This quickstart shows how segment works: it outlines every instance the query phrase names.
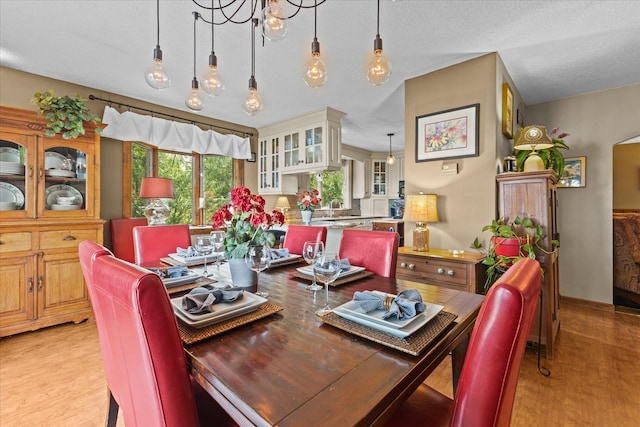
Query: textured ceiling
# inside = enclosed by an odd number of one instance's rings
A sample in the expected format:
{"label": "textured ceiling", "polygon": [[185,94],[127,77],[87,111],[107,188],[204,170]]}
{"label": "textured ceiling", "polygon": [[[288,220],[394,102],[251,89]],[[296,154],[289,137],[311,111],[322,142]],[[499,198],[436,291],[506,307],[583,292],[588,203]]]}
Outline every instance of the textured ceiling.
{"label": "textured ceiling", "polygon": [[[393,150],[400,149],[404,143],[404,80],[492,52],[498,52],[527,105],[640,82],[640,1],[455,1],[381,0],[380,31],[385,51],[393,66],[393,74],[385,86],[370,86],[364,75],[364,66],[373,47],[376,30],[376,2],[371,0],[328,0],[318,8],[317,35],[330,78],[324,88],[307,88],[301,77],[313,36],[313,12],[305,9],[289,22],[289,36],[277,43],[256,41],[256,79],[265,104],[264,110],[251,118],[239,106],[247,91],[250,68],[250,26],[226,24],[216,28],[216,55],[227,88],[223,95],[212,99],[203,95],[206,105],[200,114],[256,128],[329,106],[348,114],[343,120],[343,143],[381,152],[389,149],[387,133],[394,131]],[[155,92],[144,81],[143,72],[151,62],[156,37],[155,0],[36,1],[0,0],[0,65],[71,82],[185,111],[184,101],[193,75],[193,10],[200,10],[190,1],[160,1],[160,43],[173,83],[170,89]],[[209,25],[197,22],[198,76],[206,65],[211,45]],[[211,0],[199,0],[209,6]]]}

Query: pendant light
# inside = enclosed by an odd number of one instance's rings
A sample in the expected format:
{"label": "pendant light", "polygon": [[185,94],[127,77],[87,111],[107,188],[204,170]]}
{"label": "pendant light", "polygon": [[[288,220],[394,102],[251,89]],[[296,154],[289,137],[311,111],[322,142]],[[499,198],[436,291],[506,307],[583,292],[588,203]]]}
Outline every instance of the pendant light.
{"label": "pendant light", "polygon": [[389,153],[386,160],[389,165],[391,165],[395,163],[395,158],[392,153],[392,149],[391,145],[392,141],[392,136],[396,135],[393,133],[388,133],[387,136],[389,136]]}
{"label": "pendant light", "polygon": [[261,13],[261,30],[264,37],[273,42],[276,42],[284,39],[288,32],[287,17],[281,2],[277,0],[267,0],[267,2]]}
{"label": "pendant light", "polygon": [[385,83],[390,77],[392,69],[390,62],[386,58],[383,53],[382,40],[379,33],[380,11],[380,0],[377,1],[377,33],[374,42],[374,55],[367,65],[367,78],[370,83],[374,85],[380,85]]}
{"label": "pendant light", "polygon": [[164,67],[163,60],[162,51],[159,44],[159,0],[157,0],[157,43],[153,53],[153,63],[145,72],[145,79],[150,86],[155,89],[160,90],[168,88],[171,84],[171,80]]}
{"label": "pendant light", "polygon": [[217,96],[223,92],[225,88],[222,78],[217,68],[217,58],[215,54],[214,43],[214,0],[212,0],[211,13],[211,52],[209,56],[209,62],[208,66],[203,73],[201,77],[201,82],[203,89],[208,95]]}
{"label": "pendant light", "polygon": [[320,45],[317,39],[317,0],[314,3],[314,38],[311,47],[311,52],[312,56],[311,59],[307,61],[305,71],[303,77],[306,84],[312,88],[324,86],[328,78],[326,68],[320,57]]}
{"label": "pendant light", "polygon": [[258,24],[258,19],[254,18],[251,21],[251,76],[249,80],[249,92],[247,96],[243,101],[242,106],[244,111],[249,115],[254,115],[263,109],[263,102],[257,91],[257,82],[255,78],[255,28]]}
{"label": "pendant light", "polygon": [[193,71],[194,75],[191,84],[191,88],[187,95],[185,100],[185,104],[190,110],[195,111],[201,111],[203,107],[203,103],[200,97],[198,81],[196,75],[196,25],[197,21],[200,16],[199,12],[192,12],[194,17],[193,36],[194,45],[193,64]]}

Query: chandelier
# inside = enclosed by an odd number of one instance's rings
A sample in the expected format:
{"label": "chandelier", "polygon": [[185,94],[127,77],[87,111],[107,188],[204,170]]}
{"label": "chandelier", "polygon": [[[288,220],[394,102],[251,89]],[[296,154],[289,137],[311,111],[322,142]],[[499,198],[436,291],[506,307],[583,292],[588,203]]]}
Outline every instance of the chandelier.
{"label": "chandelier", "polygon": [[[248,95],[242,102],[242,108],[248,115],[254,115],[261,111],[264,105],[258,90],[257,80],[255,76],[255,28],[259,27],[261,36],[271,42],[277,42],[285,38],[288,32],[288,20],[293,18],[303,9],[314,9],[314,33],[311,45],[311,57],[306,61],[302,77],[309,87],[316,88],[324,86],[327,81],[328,74],[325,65],[320,58],[320,44],[317,37],[317,8],[327,0],[313,0],[313,4],[304,0],[211,0],[207,5],[206,0],[192,0],[193,4],[202,12],[193,11],[194,21],[194,39],[193,78],[189,86],[185,104],[192,111],[200,111],[205,103],[200,96],[200,88],[209,96],[219,96],[225,91],[225,85],[218,67],[219,63],[215,51],[215,35],[214,28],[228,23],[235,24],[247,24],[251,26],[251,70]],[[159,90],[168,88],[173,82],[166,70],[160,44],[160,0],[156,0],[157,35],[152,64],[145,72],[145,79],[152,88]],[[391,74],[391,65],[382,53],[382,40],[379,33],[380,21],[380,0],[377,0],[377,30],[375,39],[373,56],[367,65],[367,79],[371,84],[378,85],[385,83]],[[211,26],[211,50],[206,68],[198,80],[196,72],[196,26],[198,19]]]}

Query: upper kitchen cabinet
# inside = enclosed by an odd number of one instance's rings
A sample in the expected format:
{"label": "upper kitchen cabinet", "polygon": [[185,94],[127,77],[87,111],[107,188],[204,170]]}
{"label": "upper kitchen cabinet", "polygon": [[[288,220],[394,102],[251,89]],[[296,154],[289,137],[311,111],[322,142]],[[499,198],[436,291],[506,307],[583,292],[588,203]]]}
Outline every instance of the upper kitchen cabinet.
{"label": "upper kitchen cabinet", "polygon": [[258,143],[258,154],[257,158],[258,164],[258,192],[263,195],[272,194],[296,194],[298,185],[297,177],[291,175],[283,176],[281,170],[282,158],[281,154],[282,148],[282,138],[279,136],[272,136],[268,137],[260,137]]}
{"label": "upper kitchen cabinet", "polygon": [[[341,169],[341,119],[346,114],[328,107],[322,110],[264,127],[259,129],[260,140],[271,140],[276,137],[282,145],[279,154],[281,169],[281,174],[293,174],[337,170]],[[259,174],[263,171],[259,165]]]}

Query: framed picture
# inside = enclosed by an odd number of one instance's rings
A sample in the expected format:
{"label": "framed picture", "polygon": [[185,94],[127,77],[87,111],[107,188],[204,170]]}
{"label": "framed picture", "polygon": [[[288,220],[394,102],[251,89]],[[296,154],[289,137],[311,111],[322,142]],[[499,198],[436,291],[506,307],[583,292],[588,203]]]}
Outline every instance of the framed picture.
{"label": "framed picture", "polygon": [[558,182],[558,187],[561,188],[586,187],[586,155],[573,158],[565,158],[565,162],[564,171]]}
{"label": "framed picture", "polygon": [[503,134],[509,138],[513,138],[513,95],[509,87],[508,83],[503,83],[502,90],[502,130]]}
{"label": "framed picture", "polygon": [[474,157],[479,155],[479,103],[416,117],[416,155],[415,161],[419,162],[467,157]]}
{"label": "framed picture", "polygon": [[256,162],[256,152],[251,152],[251,156],[250,159],[247,159],[247,162]]}

